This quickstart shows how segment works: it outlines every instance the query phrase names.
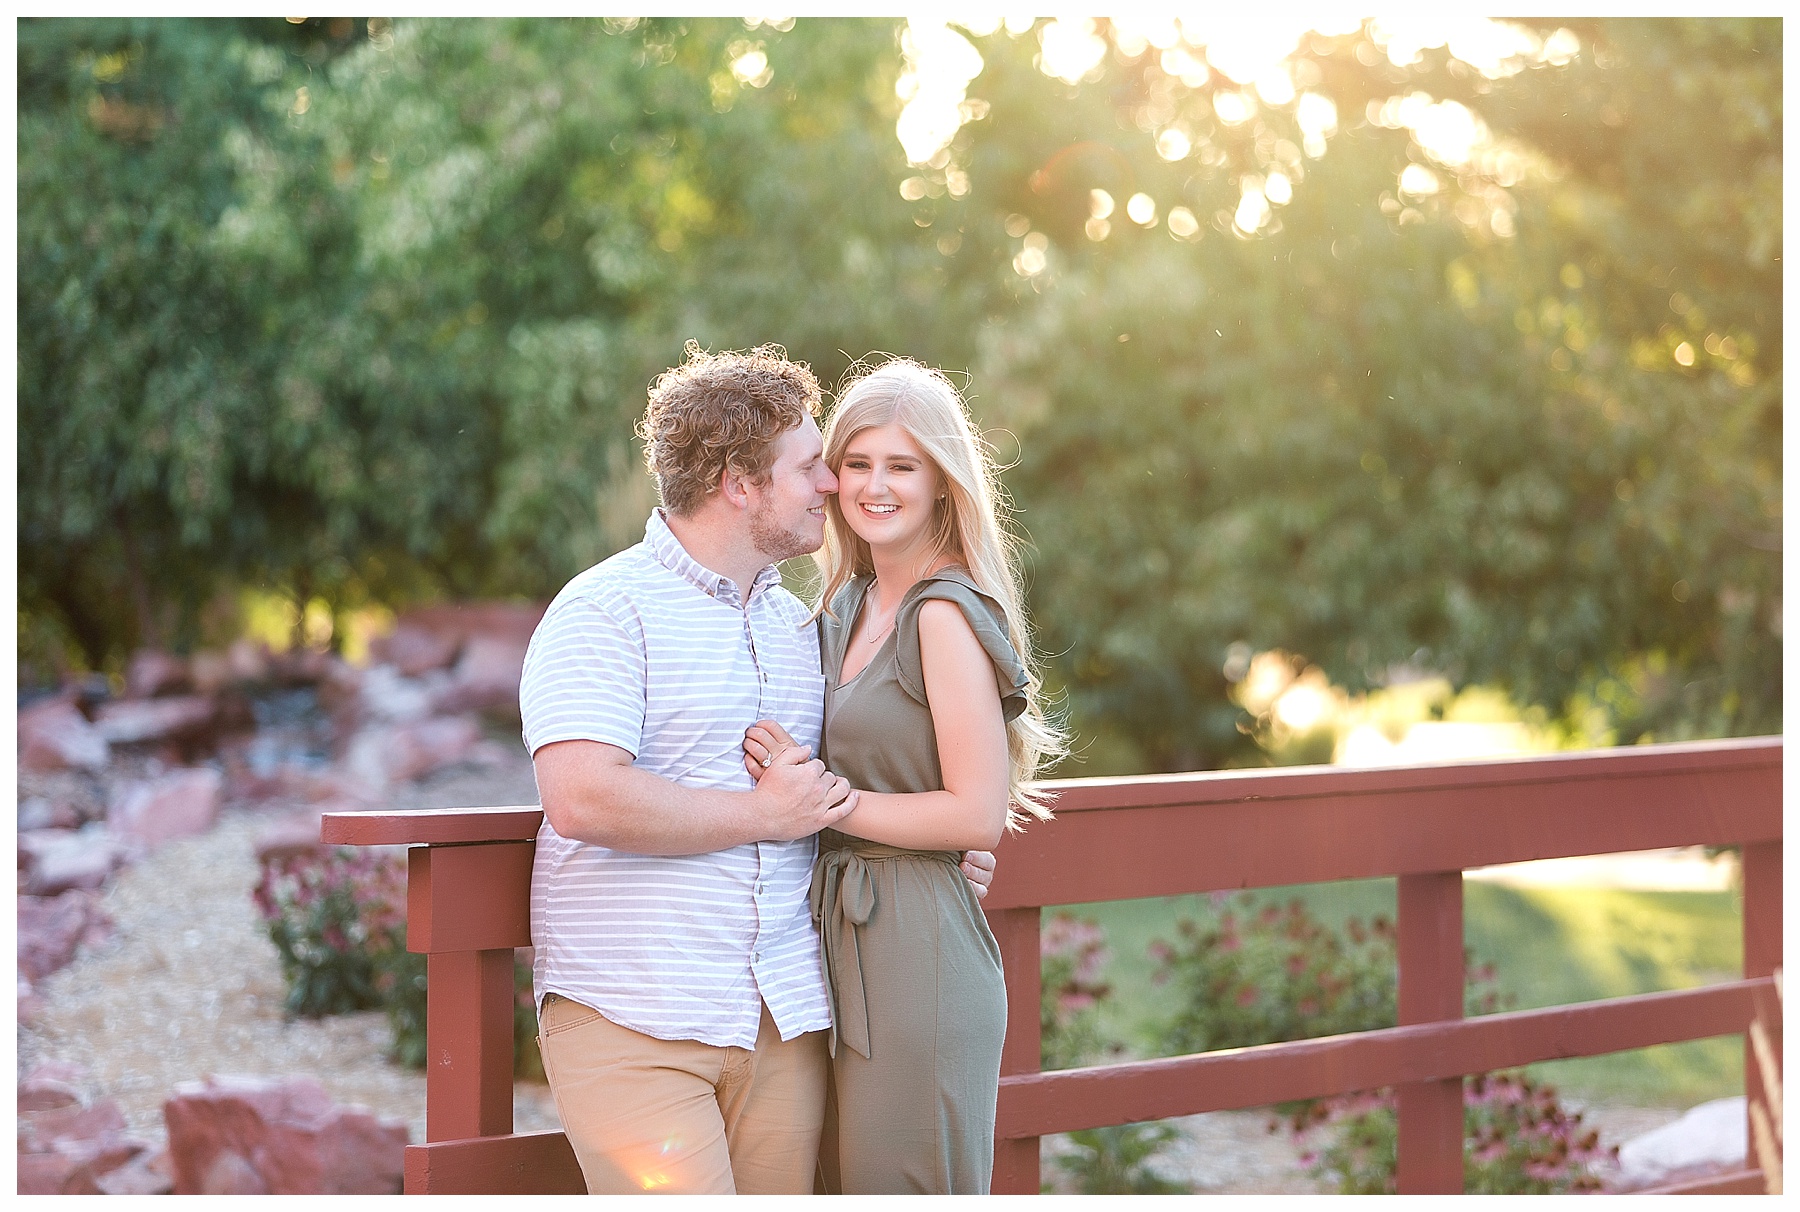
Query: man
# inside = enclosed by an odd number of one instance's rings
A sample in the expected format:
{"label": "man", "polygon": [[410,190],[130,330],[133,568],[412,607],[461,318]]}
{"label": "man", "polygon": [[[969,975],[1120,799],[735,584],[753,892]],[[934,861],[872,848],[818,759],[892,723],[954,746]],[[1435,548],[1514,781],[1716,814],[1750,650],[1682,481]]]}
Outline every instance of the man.
{"label": "man", "polygon": [[[816,550],[823,540],[825,498],[837,485],[822,457],[817,379],[774,347],[708,356],[689,342],[686,362],[655,381],[640,431],[663,505],[647,522],[645,541],[576,576],[552,602],[530,643],[520,694],[526,744],[532,752],[546,818],[538,836],[530,902],[542,1054],[561,1118],[591,1192],[802,1193],[811,1191],[825,1099],[828,1004],[808,899],[815,833],[853,810],[857,794],[816,760],[824,693],[817,639],[805,606],[781,586],[777,562]],[[743,731],[765,717],[784,721],[796,743],[755,782],[743,770]],[[965,869],[983,892],[992,856],[972,855]]]}

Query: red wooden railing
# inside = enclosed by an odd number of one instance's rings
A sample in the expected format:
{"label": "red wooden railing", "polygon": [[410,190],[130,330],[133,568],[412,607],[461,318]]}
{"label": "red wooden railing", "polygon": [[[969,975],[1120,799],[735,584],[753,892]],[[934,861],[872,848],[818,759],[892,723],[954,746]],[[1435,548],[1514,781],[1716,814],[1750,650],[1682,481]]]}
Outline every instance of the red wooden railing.
{"label": "red wooden railing", "polygon": [[[1057,819],[1006,841],[986,909],[1003,953],[1010,1008],[999,1100],[994,1191],[1035,1194],[1039,1184],[1039,1138],[1051,1133],[1393,1086],[1399,1091],[1399,1189],[1413,1194],[1462,1191],[1461,1086],[1464,1074],[1746,1032],[1760,998],[1774,1006],[1772,974],[1782,963],[1781,738],[1771,737],[1391,769],[1293,768],[1057,782]],[[1048,1073],[1039,1070],[1039,925],[1043,906],[1387,876],[1398,877],[1399,1027],[1357,1034]],[[512,948],[529,944],[526,907],[531,854],[541,810],[527,807],[326,815],[324,842],[410,845],[408,949],[428,954],[427,1142],[407,1148],[407,1192],[580,1192],[582,1178],[561,1132],[512,1134]],[[1491,864],[1693,845],[1738,845],[1742,852],[1744,979],[1692,989],[1463,1019],[1462,871]],[[1761,1172],[1747,1169],[1689,1190],[1762,1191]],[[1762,1098],[1758,1069],[1746,1050],[1746,1091]]]}

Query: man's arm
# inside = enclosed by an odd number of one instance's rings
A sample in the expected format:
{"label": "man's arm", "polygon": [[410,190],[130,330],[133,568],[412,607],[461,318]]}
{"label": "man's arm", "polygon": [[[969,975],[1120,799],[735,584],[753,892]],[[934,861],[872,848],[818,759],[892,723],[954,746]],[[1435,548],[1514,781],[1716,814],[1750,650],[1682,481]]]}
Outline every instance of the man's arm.
{"label": "man's arm", "polygon": [[635,767],[629,751],[597,741],[570,740],[545,744],[533,754],[538,786],[547,819],[560,836],[625,852],[664,855],[708,853],[748,842],[795,840],[832,825],[855,808],[858,797],[845,780],[828,772],[804,747],[792,747],[765,770],[752,792],[691,788]]}

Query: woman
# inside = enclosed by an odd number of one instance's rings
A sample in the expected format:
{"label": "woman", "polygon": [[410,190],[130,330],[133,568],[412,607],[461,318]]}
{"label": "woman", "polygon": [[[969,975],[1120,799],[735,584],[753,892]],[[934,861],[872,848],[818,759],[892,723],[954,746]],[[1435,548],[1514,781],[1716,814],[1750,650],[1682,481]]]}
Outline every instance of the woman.
{"label": "woman", "polygon": [[[1002,528],[997,477],[956,391],[941,373],[898,359],[865,374],[844,392],[825,434],[825,457],[840,485],[828,502],[820,622],[826,693],[822,758],[861,792],[858,806],[822,837],[811,889],[833,1003],[833,1119],[829,1109],[820,1169],[833,1193],[987,1193],[990,1187],[997,1085],[1006,1011],[999,950],[958,864],[960,850],[992,848],[1006,830],[1050,815],[1028,782],[1063,743],[1039,701],[1011,541]],[[777,723],[764,720],[745,736],[746,764],[755,776],[792,741]]]}

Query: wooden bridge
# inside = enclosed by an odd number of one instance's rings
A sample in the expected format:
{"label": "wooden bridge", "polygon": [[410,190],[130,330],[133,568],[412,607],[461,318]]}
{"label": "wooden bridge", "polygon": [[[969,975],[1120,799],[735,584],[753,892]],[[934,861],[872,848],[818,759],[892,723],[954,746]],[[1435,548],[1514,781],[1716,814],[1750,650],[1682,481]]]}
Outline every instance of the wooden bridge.
{"label": "wooden bridge", "polygon": [[[1760,1006],[1776,1011],[1772,973],[1782,965],[1782,738],[1768,737],[1391,769],[1288,768],[1056,782],[1056,819],[1003,842],[999,872],[984,907],[1003,951],[1009,1010],[998,1110],[994,1192],[1037,1193],[1040,1138],[1046,1134],[1388,1087],[1398,1090],[1400,1192],[1461,1193],[1464,1075],[1744,1032]],[[1049,1073],[1039,1072],[1040,923],[1043,906],[1378,877],[1398,877],[1399,1026],[1369,1032]],[[407,1148],[407,1193],[579,1193],[585,1188],[562,1132],[512,1133],[513,948],[530,945],[527,898],[539,807],[327,814],[321,833],[325,843],[409,846],[408,950],[428,954],[427,1142]],[[1464,1019],[1463,870],[1495,864],[1695,845],[1739,846],[1742,857],[1743,979],[1708,986]],[[1749,1169],[1684,1188],[1713,1193],[1763,1191],[1761,1171]],[[1745,1088],[1752,1101],[1763,1098],[1759,1071],[1746,1046]]]}

